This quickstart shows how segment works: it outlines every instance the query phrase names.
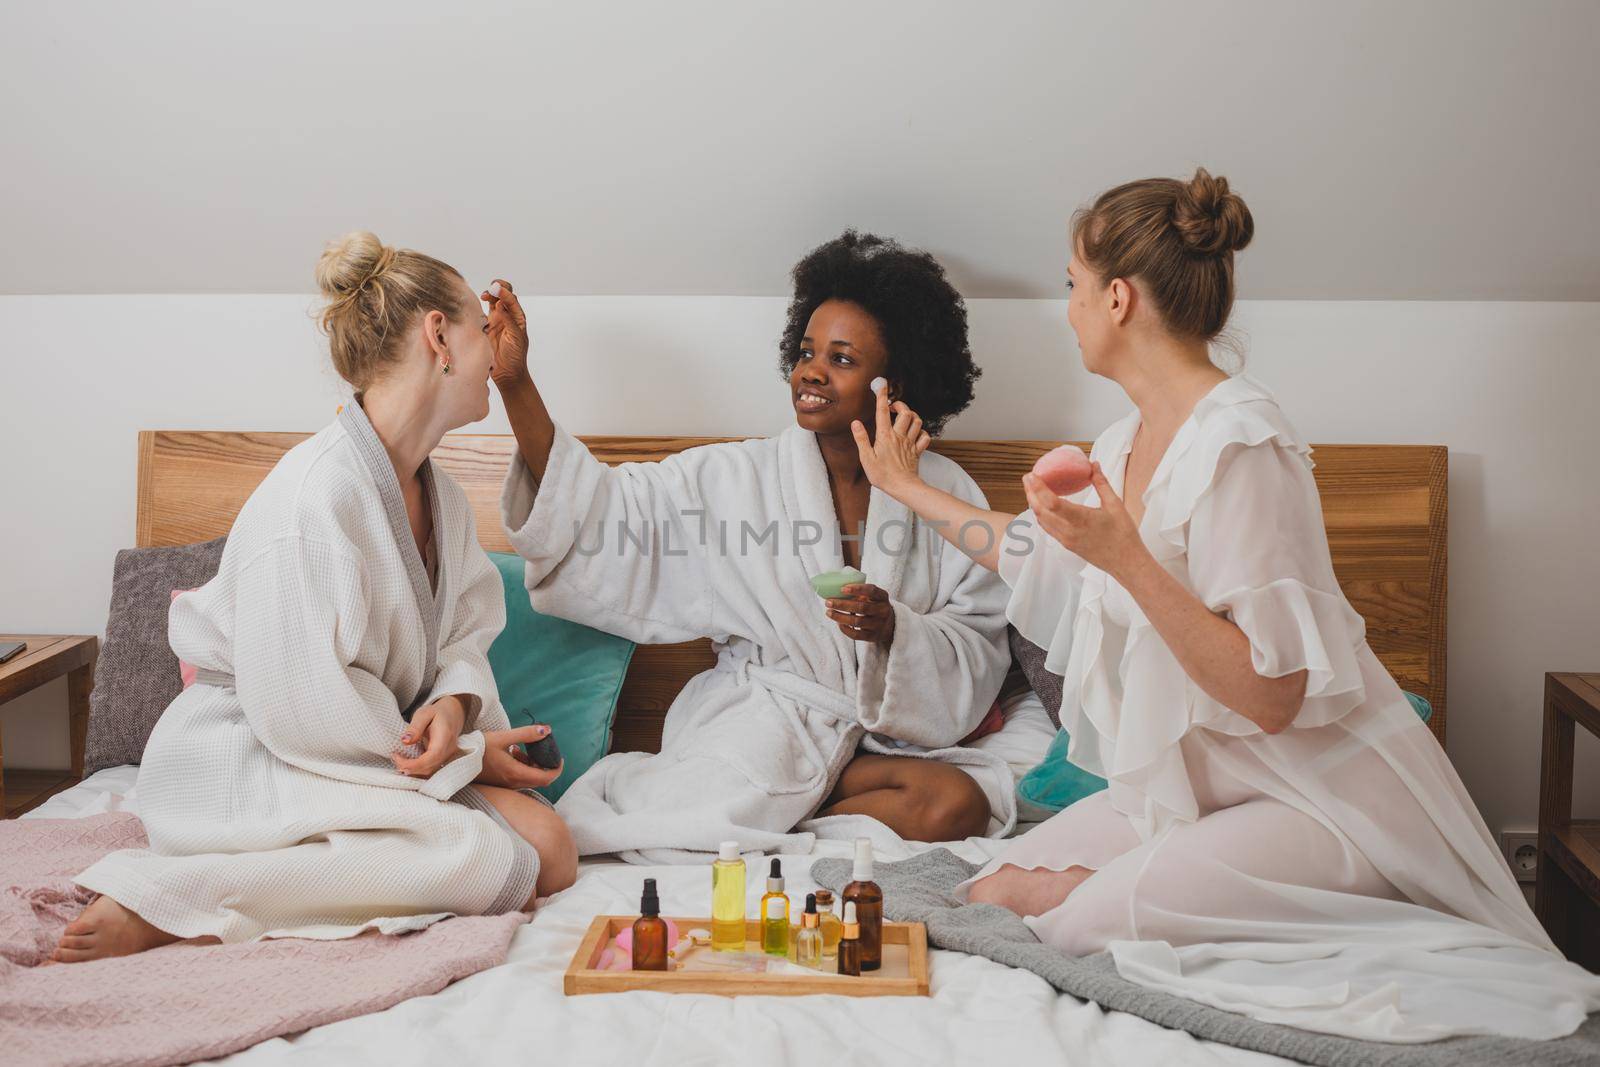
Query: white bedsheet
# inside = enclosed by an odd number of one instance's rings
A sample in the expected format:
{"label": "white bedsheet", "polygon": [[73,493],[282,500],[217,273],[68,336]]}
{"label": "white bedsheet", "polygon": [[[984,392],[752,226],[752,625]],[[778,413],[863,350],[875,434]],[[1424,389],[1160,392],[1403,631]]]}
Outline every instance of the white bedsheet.
{"label": "white bedsheet", "polygon": [[[432,996],[416,998],[379,1013],[316,1028],[294,1038],[270,1040],[220,1062],[245,1067],[287,1062],[432,1066],[481,1062],[575,1063],[686,1064],[862,1064],[997,1063],[1217,1065],[1261,1067],[1290,1061],[1210,1043],[1059,994],[1039,977],[980,958],[935,949],[931,954],[932,994],[929,998],[741,997],[646,993],[564,997],[561,976],[594,914],[636,912],[643,877],[656,877],[666,914],[703,914],[708,910],[709,874],[701,867],[645,867],[600,860],[583,864],[577,885],[552,899],[514,938],[507,963],[465,979]],[[26,817],[73,818],[117,810],[137,811],[136,767],[106,769],[48,801]],[[849,852],[844,842],[822,842],[812,855],[783,857],[791,898],[815,888],[807,873],[812,859]],[[970,860],[980,861],[1001,843],[975,839],[955,847]],[[764,883],[750,878],[752,915]]]}

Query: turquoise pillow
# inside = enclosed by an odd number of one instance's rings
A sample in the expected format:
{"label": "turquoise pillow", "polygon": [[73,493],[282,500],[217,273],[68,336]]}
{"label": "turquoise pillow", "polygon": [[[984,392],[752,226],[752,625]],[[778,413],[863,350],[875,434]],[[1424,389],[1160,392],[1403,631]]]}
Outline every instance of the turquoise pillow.
{"label": "turquoise pillow", "polygon": [[1019,798],[1027,803],[1050,813],[1058,812],[1073,803],[1106,787],[1107,780],[1083,770],[1067,760],[1069,733],[1062,728],[1055,736],[1041,762],[1027,773],[1018,783],[1017,790]]}
{"label": "turquoise pillow", "polygon": [[1428,722],[1431,718],[1432,709],[1431,704],[1427,699],[1417,694],[1407,691],[1403,692],[1413,709],[1424,722]]}
{"label": "turquoise pillow", "polygon": [[[1017,792],[1020,800],[1047,813],[1059,812],[1076,801],[1105,788],[1107,781],[1070,763],[1066,758],[1070,735],[1063,729],[1057,733],[1040,764],[1028,772],[1018,783]],[[1419,695],[1405,691],[1405,697],[1424,723],[1431,717],[1431,704]]]}
{"label": "turquoise pillow", "polygon": [[618,696],[636,644],[631,641],[587,626],[533,611],[525,586],[523,560],[514,554],[488,553],[502,575],[507,611],[506,627],[490,647],[488,657],[504,707],[513,727],[539,722],[550,726],[565,762],[561,777],[540,792],[552,801],[609,750]]}

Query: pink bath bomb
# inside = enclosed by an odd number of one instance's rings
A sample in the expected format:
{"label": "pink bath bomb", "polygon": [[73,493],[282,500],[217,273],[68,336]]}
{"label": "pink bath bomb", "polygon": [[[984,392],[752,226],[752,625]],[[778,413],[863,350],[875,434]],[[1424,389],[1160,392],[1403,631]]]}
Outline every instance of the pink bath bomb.
{"label": "pink bath bomb", "polygon": [[1063,445],[1052,450],[1039,458],[1033,468],[1033,474],[1040,478],[1050,490],[1059,496],[1071,495],[1088,486],[1092,478],[1091,463],[1087,455],[1079,448],[1073,445]]}

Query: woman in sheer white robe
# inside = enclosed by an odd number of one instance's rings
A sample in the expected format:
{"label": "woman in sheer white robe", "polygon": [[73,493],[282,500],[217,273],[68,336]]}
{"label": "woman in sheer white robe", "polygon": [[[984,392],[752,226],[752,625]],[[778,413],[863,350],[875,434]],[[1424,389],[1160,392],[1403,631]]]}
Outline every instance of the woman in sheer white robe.
{"label": "woman in sheer white robe", "polygon": [[1217,370],[1208,353],[1233,304],[1233,255],[1253,234],[1250,213],[1225,182],[1200,170],[1190,182],[1153,178],[1112,189],[1075,218],[1068,313],[1087,369],[1119,383],[1137,408],[1095,442],[1093,484],[1062,499],[1031,474],[1025,481],[1031,509],[1020,516],[978,511],[924,485],[914,475],[915,422],[906,418],[858,445],[873,483],[940,528],[1001,575],[1011,589],[1008,617],[1066,680],[1062,712],[1071,761],[1110,783],[1014,842],[960,891],[1020,913],[1043,941],[1073,955],[1109,950],[1125,978],[1268,1021],[1379,1041],[1421,1041],[1474,1032],[1541,1038],[1569,1033],[1600,1005],[1600,979],[1563,960],[1536,921],[1447,757],[1366,643],[1363,619],[1348,605],[1333,573],[1308,447],[1261,385]]}

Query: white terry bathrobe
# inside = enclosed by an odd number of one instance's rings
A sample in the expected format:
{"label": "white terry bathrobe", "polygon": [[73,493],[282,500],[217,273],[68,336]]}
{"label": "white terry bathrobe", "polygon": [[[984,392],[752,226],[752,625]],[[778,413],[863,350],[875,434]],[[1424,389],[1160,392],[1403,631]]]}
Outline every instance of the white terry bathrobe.
{"label": "white terry bathrobe", "polygon": [[[159,928],[186,938],[210,935],[229,943],[274,934],[338,939],[372,926],[387,933],[420,928],[449,914],[497,914],[523,907],[537,883],[538,855],[469,784],[481,771],[485,730],[509,726],[485,654],[504,624],[503,586],[479,544],[465,494],[452,479],[425,463],[421,474],[433,512],[436,591],[413,538],[393,465],[358,403],[351,402],[335,423],[288,452],[240,510],[215,579],[175,600],[169,616],[170,644],[200,675],[164,712],[147,745],[137,785],[150,848],[111,853],[79,875],[79,884],[117,900]],[[468,713],[458,756],[425,780],[401,775],[390,760],[410,713],[446,694],[467,697]]]}
{"label": "white terry bathrobe", "polygon": [[[999,757],[956,744],[978,725],[998,693],[1010,662],[1006,639],[1005,586],[883,493],[872,490],[861,558],[867,581],[888,591],[896,617],[891,647],[850,640],[828,617],[808,578],[843,566],[842,541],[823,460],[813,433],[794,426],[775,438],[697,447],[658,463],[603,464],[558,426],[545,477],[537,487],[519,455],[508,472],[502,503],[510,541],[526,561],[526,583],[535,609],[652,644],[712,638],[718,663],[686,684],[667,713],[661,754],[613,753],[571,785],[557,806],[583,854],[619,852],[628,860],[656,863],[696,862],[727,838],[747,849],[808,851],[814,837],[883,831],[867,817],[820,819],[802,834],[790,832],[820,807],[858,747],[958,764],[974,777],[990,800],[992,834],[1009,831],[1016,812],[1012,772]],[[983,493],[956,463],[930,452],[921,458],[920,474],[931,484],[982,507]]]}

